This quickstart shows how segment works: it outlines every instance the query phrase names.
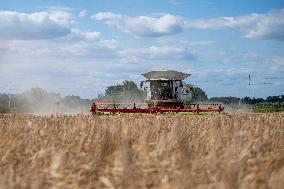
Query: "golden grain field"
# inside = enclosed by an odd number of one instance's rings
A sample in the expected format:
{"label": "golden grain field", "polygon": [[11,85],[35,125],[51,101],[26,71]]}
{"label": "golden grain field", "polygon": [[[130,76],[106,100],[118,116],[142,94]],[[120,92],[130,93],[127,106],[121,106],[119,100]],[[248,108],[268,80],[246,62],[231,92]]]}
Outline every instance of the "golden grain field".
{"label": "golden grain field", "polygon": [[191,116],[181,115],[126,115],[104,116],[63,116],[51,117],[24,115],[0,115],[0,189],[23,188],[31,189],[60,188],[64,189],[83,188],[145,188],[186,189],[190,188],[207,189],[215,188],[268,189],[277,189],[284,188],[284,114],[244,114],[226,114],[206,116],[195,115]]}

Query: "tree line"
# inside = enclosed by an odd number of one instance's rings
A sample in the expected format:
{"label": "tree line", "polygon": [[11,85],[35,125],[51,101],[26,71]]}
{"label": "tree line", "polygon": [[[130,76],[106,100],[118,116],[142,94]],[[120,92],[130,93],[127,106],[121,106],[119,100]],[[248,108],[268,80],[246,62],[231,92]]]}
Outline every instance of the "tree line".
{"label": "tree line", "polygon": [[[0,113],[16,112],[24,113],[49,112],[63,111],[61,113],[66,113],[74,111],[78,112],[83,111],[85,112],[89,110],[90,104],[97,101],[110,102],[128,102],[143,101],[146,96],[146,92],[140,89],[135,82],[126,80],[120,84],[107,87],[104,93],[99,95],[93,99],[81,99],[79,96],[71,95],[63,97],[58,93],[51,93],[39,88],[33,88],[21,94],[12,94],[0,93]],[[284,95],[274,96],[270,96],[266,98],[254,98],[246,97],[242,98],[234,97],[216,97],[208,98],[206,93],[200,87],[194,87],[192,90],[192,98],[186,101],[189,103],[194,102],[216,102],[224,104],[236,104],[240,103],[252,105],[262,112],[268,109],[278,111],[284,110]]]}

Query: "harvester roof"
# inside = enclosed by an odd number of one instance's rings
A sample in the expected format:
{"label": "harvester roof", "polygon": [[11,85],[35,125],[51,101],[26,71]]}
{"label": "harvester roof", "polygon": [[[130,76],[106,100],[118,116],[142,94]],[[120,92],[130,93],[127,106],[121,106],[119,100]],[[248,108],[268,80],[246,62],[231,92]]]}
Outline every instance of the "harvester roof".
{"label": "harvester roof", "polygon": [[183,80],[187,78],[187,77],[191,75],[191,74],[184,73],[172,70],[166,70],[164,71],[151,71],[147,73],[143,74],[142,75],[146,77],[149,80],[166,79],[167,80]]}

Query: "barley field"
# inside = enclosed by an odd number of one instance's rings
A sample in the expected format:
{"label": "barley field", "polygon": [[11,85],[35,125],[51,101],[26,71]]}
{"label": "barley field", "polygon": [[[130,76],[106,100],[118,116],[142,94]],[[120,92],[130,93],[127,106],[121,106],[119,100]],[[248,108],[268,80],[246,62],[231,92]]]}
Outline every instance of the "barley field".
{"label": "barley field", "polygon": [[251,189],[279,189],[284,187],[284,113],[263,114],[245,113],[237,114],[203,115],[142,115],[89,116],[85,115],[67,116],[0,115],[0,189],[24,188],[29,189],[45,188],[62,189],[81,188],[85,189],[110,188],[121,188],[184,189],[192,188],[203,189]]}

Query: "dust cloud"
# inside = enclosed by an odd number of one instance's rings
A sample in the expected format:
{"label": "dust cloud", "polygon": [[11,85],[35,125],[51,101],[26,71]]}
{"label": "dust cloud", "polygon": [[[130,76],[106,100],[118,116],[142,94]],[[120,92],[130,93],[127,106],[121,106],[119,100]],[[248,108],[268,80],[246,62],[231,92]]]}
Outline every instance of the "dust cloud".
{"label": "dust cloud", "polygon": [[91,101],[87,99],[82,99],[77,96],[69,96],[61,97],[61,95],[56,93],[48,93],[42,89],[38,88],[34,88],[21,94],[16,97],[14,111],[16,113],[24,113],[38,115],[61,115],[84,114],[89,114],[89,109],[91,105]]}

